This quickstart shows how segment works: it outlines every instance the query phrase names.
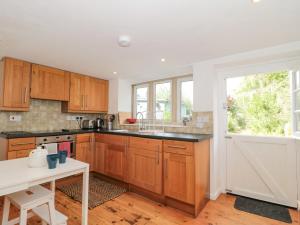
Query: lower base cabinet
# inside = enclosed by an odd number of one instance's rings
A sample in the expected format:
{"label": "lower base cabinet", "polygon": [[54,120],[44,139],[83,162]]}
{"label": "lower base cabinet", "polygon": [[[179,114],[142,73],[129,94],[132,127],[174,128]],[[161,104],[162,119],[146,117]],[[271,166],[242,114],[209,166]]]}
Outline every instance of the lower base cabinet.
{"label": "lower base cabinet", "polygon": [[3,149],[7,149],[7,158],[8,160],[13,159],[28,157],[31,151],[36,148],[35,143],[35,139],[34,137],[30,137],[28,138],[21,138],[9,139],[8,141],[5,139],[1,139],[0,142],[1,143],[0,145],[1,147],[3,143],[3,147],[2,151],[6,151]]}
{"label": "lower base cabinet", "polygon": [[194,157],[180,154],[168,153],[164,153],[164,194],[169,197],[176,199],[189,204],[195,204],[195,180]]}
{"label": "lower base cabinet", "polygon": [[208,200],[209,196],[210,170],[209,171],[210,151],[210,140],[205,140],[198,142],[188,142],[182,141],[162,140],[147,138],[106,134],[86,134],[77,136],[77,141],[76,158],[80,160],[91,164],[91,169],[97,172],[129,184],[130,190],[136,190],[149,197],[159,201],[197,216]]}
{"label": "lower base cabinet", "polygon": [[148,139],[142,138],[130,137],[129,141],[129,145],[128,158],[129,175],[128,179],[129,183],[134,185],[157,194],[162,194],[162,141],[158,140]]}
{"label": "lower base cabinet", "polygon": [[114,178],[123,181],[127,181],[127,149],[128,137],[117,135],[100,134],[96,134],[95,137],[96,146],[95,153],[95,158],[96,162],[95,165],[96,171],[103,174]]}
{"label": "lower base cabinet", "polygon": [[94,147],[94,134],[78,134],[76,138],[76,159],[80,161],[88,163],[90,166],[90,171],[93,171],[95,163],[94,162],[94,156],[95,152]]}

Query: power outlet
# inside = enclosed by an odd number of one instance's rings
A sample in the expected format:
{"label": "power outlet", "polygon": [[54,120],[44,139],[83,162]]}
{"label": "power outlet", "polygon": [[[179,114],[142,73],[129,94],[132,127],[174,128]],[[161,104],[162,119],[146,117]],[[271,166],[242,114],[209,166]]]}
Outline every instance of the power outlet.
{"label": "power outlet", "polygon": [[81,119],[85,118],[82,116],[78,116],[74,115],[74,116],[69,115],[65,118],[69,121],[75,121],[81,118]]}
{"label": "power outlet", "polygon": [[9,117],[9,121],[16,122],[21,122],[22,118],[21,115],[10,115]]}

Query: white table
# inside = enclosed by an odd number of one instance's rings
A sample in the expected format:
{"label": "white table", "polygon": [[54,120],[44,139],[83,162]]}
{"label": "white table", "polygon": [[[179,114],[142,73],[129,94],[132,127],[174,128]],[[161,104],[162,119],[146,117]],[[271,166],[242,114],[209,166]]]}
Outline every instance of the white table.
{"label": "white table", "polygon": [[88,225],[88,197],[89,175],[89,164],[84,163],[73,159],[68,158],[66,164],[58,164],[58,168],[49,170],[48,167],[40,168],[28,168],[28,158],[21,158],[12,160],[0,161],[0,196],[6,195],[12,193],[23,190],[28,189],[29,187],[49,182],[53,183],[52,184],[52,188],[54,189],[55,180],[63,178],[77,174],[83,173],[82,205],[82,225]]}

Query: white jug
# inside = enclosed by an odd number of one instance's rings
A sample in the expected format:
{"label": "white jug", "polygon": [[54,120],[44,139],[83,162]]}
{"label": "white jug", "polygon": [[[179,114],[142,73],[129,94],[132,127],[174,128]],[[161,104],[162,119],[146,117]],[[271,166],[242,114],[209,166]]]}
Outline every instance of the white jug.
{"label": "white jug", "polygon": [[45,149],[40,146],[38,146],[38,147],[30,152],[29,157],[29,167],[37,168],[39,167],[43,167],[47,165],[47,157],[48,153],[47,149]]}

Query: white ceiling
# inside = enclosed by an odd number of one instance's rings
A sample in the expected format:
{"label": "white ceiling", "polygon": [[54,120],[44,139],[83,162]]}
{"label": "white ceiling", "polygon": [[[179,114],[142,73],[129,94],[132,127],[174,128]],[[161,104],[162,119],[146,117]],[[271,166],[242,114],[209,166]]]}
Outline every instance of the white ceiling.
{"label": "white ceiling", "polygon": [[[183,74],[189,72],[193,62],[281,44],[300,40],[300,0],[262,0],[259,4],[254,4],[249,0],[48,0],[0,0],[0,56],[6,55],[85,74],[106,78],[118,77],[139,80],[154,79],[177,74]],[[117,46],[117,37],[122,34],[129,34],[132,38],[132,45],[128,48],[122,48]],[[162,57],[167,59],[165,63],[159,62]],[[112,71],[117,71],[119,75],[114,75]]]}

